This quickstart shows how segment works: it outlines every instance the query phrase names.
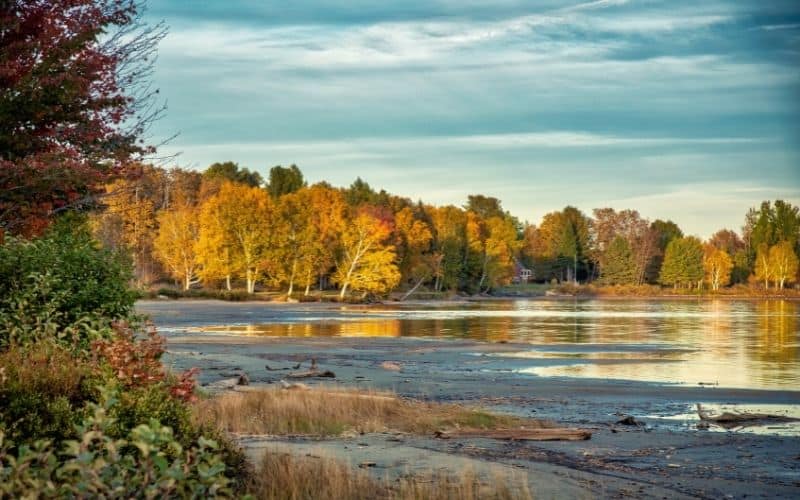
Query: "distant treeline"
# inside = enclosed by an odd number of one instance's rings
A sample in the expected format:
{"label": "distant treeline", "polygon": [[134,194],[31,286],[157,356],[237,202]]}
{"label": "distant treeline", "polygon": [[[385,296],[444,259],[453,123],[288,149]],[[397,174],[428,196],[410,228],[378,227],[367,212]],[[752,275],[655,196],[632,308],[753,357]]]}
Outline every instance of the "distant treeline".
{"label": "distant treeline", "polygon": [[128,252],[134,262],[137,285],[145,287],[170,278],[186,290],[200,282],[206,287],[227,288],[244,285],[249,293],[259,286],[292,292],[337,286],[343,297],[349,292],[380,295],[396,289],[409,290],[484,292],[516,280],[522,269],[532,270],[532,280],[540,282],[587,282],[612,285],[660,284],[671,287],[718,289],[733,284],[782,288],[797,281],[800,244],[800,215],[797,207],[784,201],[766,202],[746,214],[741,232],[723,228],[705,242],[685,234],[673,221],[643,219],[636,210],[595,209],[590,216],[571,206],[546,215],[538,225],[525,224],[504,210],[498,198],[471,194],[463,206],[435,206],[373,189],[360,178],[344,189],[322,182],[309,186],[297,166],[271,168],[268,180],[232,162],[211,164],[204,172],[143,166],[137,175],[107,185],[101,208],[92,218],[95,235],[104,245]]}

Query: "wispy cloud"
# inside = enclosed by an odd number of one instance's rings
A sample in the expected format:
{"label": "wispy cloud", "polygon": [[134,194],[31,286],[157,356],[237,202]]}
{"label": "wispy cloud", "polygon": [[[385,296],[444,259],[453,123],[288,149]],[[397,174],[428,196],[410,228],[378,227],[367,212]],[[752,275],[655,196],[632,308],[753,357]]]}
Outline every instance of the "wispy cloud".
{"label": "wispy cloud", "polygon": [[169,116],[156,127],[169,135],[177,129],[183,133],[168,152],[184,151],[181,161],[201,168],[213,161],[232,159],[261,170],[278,163],[297,162],[310,177],[348,185],[357,174],[386,189],[440,203],[460,203],[469,192],[481,191],[502,198],[509,209],[530,220],[570,202],[586,209],[612,202],[681,221],[689,232],[709,233],[719,221],[736,222],[753,198],[798,195],[800,154],[800,76],[796,62],[800,6],[790,2],[658,0],[643,2],[612,0],[560,2],[470,1],[405,2],[303,3],[289,9],[277,2],[186,3],[181,0],[164,0],[155,6],[182,16],[166,19],[173,29],[161,48],[156,77],[170,105]]}

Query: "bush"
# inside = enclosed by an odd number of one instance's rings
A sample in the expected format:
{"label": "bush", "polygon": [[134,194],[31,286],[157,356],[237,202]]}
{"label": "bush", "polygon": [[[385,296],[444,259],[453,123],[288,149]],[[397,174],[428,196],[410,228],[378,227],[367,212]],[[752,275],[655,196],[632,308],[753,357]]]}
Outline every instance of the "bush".
{"label": "bush", "polygon": [[75,358],[67,349],[51,341],[44,341],[26,348],[15,346],[0,354],[0,431],[5,430],[6,437],[17,443],[30,442],[40,439],[48,439],[58,441],[75,437],[75,426],[84,415],[84,406],[87,401],[97,401],[99,394],[95,385],[102,383],[93,366],[86,361]]}
{"label": "bush", "polygon": [[0,350],[14,343],[26,344],[46,338],[56,338],[63,342],[85,348],[91,340],[110,335],[109,327],[115,320],[131,318],[135,296],[127,287],[131,274],[129,262],[120,254],[99,247],[92,239],[84,222],[72,216],[59,222],[43,237],[33,241],[9,238],[0,247],[0,287],[4,292],[0,298]]}
{"label": "bush", "polygon": [[14,498],[27,497],[34,491],[37,498],[90,497],[117,498],[202,498],[213,497],[226,498],[234,496],[229,479],[225,477],[226,466],[221,460],[217,443],[201,437],[190,447],[183,446],[175,439],[172,430],[153,419],[132,429],[124,438],[114,439],[109,432],[114,426],[114,419],[108,415],[117,403],[113,391],[104,391],[103,405],[90,404],[91,413],[76,430],[80,440],[62,441],[63,453],[57,453],[50,441],[37,441],[31,446],[19,446],[15,457],[9,450],[13,448],[0,431],[0,498]]}

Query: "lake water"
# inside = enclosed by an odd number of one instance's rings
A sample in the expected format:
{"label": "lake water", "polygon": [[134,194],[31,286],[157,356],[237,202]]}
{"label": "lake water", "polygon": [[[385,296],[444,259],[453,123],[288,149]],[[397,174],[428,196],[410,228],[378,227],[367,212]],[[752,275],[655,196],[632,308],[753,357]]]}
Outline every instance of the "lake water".
{"label": "lake water", "polygon": [[170,314],[170,303],[151,303],[142,310],[153,315],[162,332],[169,334],[184,332],[205,332],[237,335],[306,336],[447,337],[524,344],[519,350],[496,355],[508,358],[515,371],[542,376],[584,377],[689,384],[709,384],[725,387],[798,390],[800,386],[800,312],[797,302],[780,300],[748,301],[710,300],[510,300],[461,304],[442,304],[426,307],[417,305],[326,308],[295,306],[265,308],[254,303],[224,304],[225,314],[216,314],[210,305],[198,306],[194,313]]}

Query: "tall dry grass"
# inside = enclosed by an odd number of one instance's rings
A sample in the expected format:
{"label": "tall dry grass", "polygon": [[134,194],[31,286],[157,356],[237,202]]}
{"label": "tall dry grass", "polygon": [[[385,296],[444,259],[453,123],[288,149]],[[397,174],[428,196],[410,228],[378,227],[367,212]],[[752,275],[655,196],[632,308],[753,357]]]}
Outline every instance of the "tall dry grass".
{"label": "tall dry grass", "polygon": [[364,433],[390,431],[424,434],[445,428],[459,427],[489,429],[522,427],[531,428],[548,427],[543,422],[493,414],[453,404],[441,404],[403,399],[391,393],[379,392],[360,392],[353,390],[294,390],[266,389],[257,391],[239,392],[224,394],[198,404],[196,408],[196,416],[202,423],[206,423],[228,432],[253,434],[333,436],[351,430]]}
{"label": "tall dry grass", "polygon": [[471,471],[464,471],[458,477],[441,474],[405,477],[394,480],[385,479],[380,480],[361,470],[355,470],[346,464],[329,458],[297,457],[290,454],[267,452],[252,476],[247,489],[257,498],[267,500],[369,500],[380,499],[403,500],[520,500],[532,498],[525,478],[497,475],[487,482],[483,482]]}

